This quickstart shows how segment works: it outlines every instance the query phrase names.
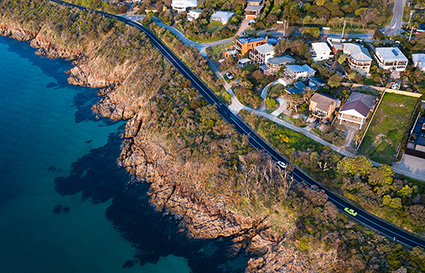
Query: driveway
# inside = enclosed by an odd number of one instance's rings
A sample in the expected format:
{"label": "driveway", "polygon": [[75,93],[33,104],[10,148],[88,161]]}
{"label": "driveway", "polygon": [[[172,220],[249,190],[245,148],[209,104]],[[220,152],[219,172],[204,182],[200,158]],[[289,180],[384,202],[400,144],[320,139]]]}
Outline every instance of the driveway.
{"label": "driveway", "polygon": [[425,159],[420,158],[413,156],[404,154],[400,163],[394,163],[392,167],[396,173],[400,173],[418,180],[425,181]]}

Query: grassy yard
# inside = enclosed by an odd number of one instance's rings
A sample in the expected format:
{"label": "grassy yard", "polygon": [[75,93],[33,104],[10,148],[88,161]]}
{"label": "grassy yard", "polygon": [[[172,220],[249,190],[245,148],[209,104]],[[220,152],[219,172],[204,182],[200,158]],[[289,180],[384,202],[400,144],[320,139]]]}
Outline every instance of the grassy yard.
{"label": "grassy yard", "polygon": [[221,28],[222,28],[222,26],[221,22],[213,21],[211,21],[210,24],[207,25],[205,31],[211,33],[213,33],[217,31]]}
{"label": "grassy yard", "polygon": [[221,53],[226,51],[227,49],[228,48],[233,45],[233,42],[229,42],[229,43],[222,44],[211,47],[212,51],[212,55],[220,54]]}
{"label": "grassy yard", "polygon": [[274,97],[278,97],[280,95],[281,91],[281,90],[285,88],[283,85],[279,84],[274,84],[276,85],[272,85],[269,89],[267,93],[268,96]]}
{"label": "grassy yard", "polygon": [[397,149],[403,138],[418,99],[416,98],[398,94],[386,93],[372,121],[364,139],[360,146],[359,153],[366,156],[372,160],[382,163],[390,165],[393,163]]}

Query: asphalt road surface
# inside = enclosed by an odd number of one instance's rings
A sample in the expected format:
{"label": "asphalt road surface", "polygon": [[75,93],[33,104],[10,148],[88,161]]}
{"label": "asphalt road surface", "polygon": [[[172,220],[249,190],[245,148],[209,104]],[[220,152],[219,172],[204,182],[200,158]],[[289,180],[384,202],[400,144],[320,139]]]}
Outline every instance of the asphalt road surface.
{"label": "asphalt road surface", "polygon": [[[274,160],[284,162],[287,164],[291,164],[287,159],[277,152],[251,129],[227,108],[221,101],[191,70],[157,37],[150,30],[139,24],[123,17],[109,14],[102,12],[98,12],[109,18],[115,18],[131,26],[143,31],[160,53],[187,79],[191,81],[192,85],[205,99],[209,104],[216,104],[217,110],[225,120],[234,125],[239,133],[248,135],[250,144],[256,148],[261,149],[268,153]],[[298,168],[297,167],[290,173],[297,182],[304,182],[311,186],[315,186],[319,189],[324,190],[328,196],[330,201],[334,203],[339,210],[343,213],[363,224],[383,234],[396,241],[412,247],[419,246],[425,249],[425,240],[419,238],[386,222],[381,219],[370,214],[363,210],[352,205],[342,198],[336,195],[315,181]],[[344,208],[350,208],[357,212],[357,215],[354,217],[344,211]],[[77,7],[81,9],[86,9],[81,7],[58,0],[49,0],[58,3]]]}
{"label": "asphalt road surface", "polygon": [[403,16],[404,4],[404,0],[395,0],[394,2],[394,6],[393,15],[392,19],[388,26],[386,26],[383,30],[384,35],[393,36],[401,32],[402,20]]}

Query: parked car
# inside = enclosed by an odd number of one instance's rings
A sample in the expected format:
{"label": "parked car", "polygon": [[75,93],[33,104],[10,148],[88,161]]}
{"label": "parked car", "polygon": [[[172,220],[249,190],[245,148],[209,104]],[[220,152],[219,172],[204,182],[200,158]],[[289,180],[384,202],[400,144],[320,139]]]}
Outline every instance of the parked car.
{"label": "parked car", "polygon": [[256,21],[253,19],[251,19],[248,23],[248,25],[251,25],[255,23]]}
{"label": "parked car", "polygon": [[286,168],[287,167],[286,163],[282,162],[283,161],[278,161],[277,164],[282,168]]}
{"label": "parked car", "polygon": [[344,211],[353,216],[356,216],[357,214],[358,213],[354,211],[354,210],[347,207],[346,208],[345,206]]}
{"label": "parked car", "polygon": [[233,79],[233,75],[230,73],[228,72],[227,71],[226,76],[229,80]]}

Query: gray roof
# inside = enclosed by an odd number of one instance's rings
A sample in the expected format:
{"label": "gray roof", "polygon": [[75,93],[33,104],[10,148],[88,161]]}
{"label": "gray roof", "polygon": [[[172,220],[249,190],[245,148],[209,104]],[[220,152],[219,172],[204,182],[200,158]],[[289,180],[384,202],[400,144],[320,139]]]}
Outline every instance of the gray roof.
{"label": "gray roof", "polygon": [[379,47],[381,48],[376,48],[376,50],[382,57],[385,61],[408,61],[408,60],[398,47]]}
{"label": "gray roof", "polygon": [[412,54],[412,59],[415,65],[417,64],[415,63],[418,63],[417,67],[425,67],[425,54]]}
{"label": "gray roof", "polygon": [[372,59],[367,49],[361,45],[353,43],[344,43],[343,46],[343,53],[351,56],[355,61],[362,62],[368,62],[372,61]]}
{"label": "gray roof", "polygon": [[355,92],[350,95],[350,96],[341,109],[340,112],[351,110],[354,110],[361,114],[363,117],[367,117],[370,111],[375,104],[377,98],[373,96]]}
{"label": "gray roof", "polygon": [[267,62],[278,65],[288,63],[295,62],[295,59],[288,55],[285,55],[281,56],[268,59],[268,61]]}
{"label": "gray roof", "polygon": [[310,100],[317,103],[316,109],[318,109],[324,111],[329,111],[330,106],[332,105],[336,105],[338,100],[335,98],[325,94],[319,93],[315,93],[311,98]]}
{"label": "gray roof", "polygon": [[265,54],[272,52],[274,52],[274,47],[266,43],[266,44],[261,45],[254,48],[254,49],[260,53]]}
{"label": "gray roof", "polygon": [[248,5],[245,10],[246,11],[260,11],[263,7],[263,5],[256,6],[250,5]]}

